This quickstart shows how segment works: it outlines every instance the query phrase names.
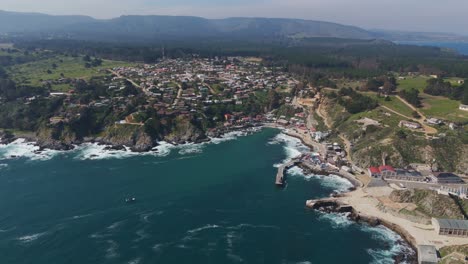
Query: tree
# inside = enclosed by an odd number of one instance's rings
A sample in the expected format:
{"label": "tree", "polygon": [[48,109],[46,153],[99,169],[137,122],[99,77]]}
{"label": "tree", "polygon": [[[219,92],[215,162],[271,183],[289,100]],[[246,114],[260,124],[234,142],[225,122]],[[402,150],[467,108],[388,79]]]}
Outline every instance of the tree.
{"label": "tree", "polygon": [[462,88],[463,90],[463,91],[462,104],[468,105],[468,83],[466,80]]}
{"label": "tree", "polygon": [[396,89],[396,85],[392,82],[388,80],[386,82],[385,80],[383,87],[383,91],[385,94],[389,94],[393,93]]}
{"label": "tree", "polygon": [[270,90],[268,94],[268,108],[270,111],[279,107],[280,103],[280,97],[278,93],[274,90]]}
{"label": "tree", "polygon": [[419,91],[416,89],[412,88],[409,90],[403,90],[399,93],[402,98],[403,98],[411,104],[416,107],[421,107],[421,102],[419,96]]}

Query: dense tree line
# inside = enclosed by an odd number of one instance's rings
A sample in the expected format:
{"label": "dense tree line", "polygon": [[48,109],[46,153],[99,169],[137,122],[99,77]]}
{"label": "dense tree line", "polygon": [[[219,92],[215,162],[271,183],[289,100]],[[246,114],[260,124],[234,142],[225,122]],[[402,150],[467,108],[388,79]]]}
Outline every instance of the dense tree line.
{"label": "dense tree line", "polygon": [[232,39],[183,40],[154,43],[125,43],[119,42],[109,43],[68,40],[54,40],[20,41],[15,44],[19,47],[29,49],[40,48],[58,51],[63,53],[76,55],[81,54],[107,59],[153,63],[164,56],[169,58],[188,57],[198,54],[203,57],[250,56],[262,57],[266,63],[278,63],[284,66],[293,65],[299,65],[334,78],[369,78],[381,76],[389,71],[402,72],[411,72],[418,71],[424,74],[447,74],[453,76],[468,77],[468,58],[433,47],[421,47],[405,45],[397,45],[387,42],[360,40],[332,39],[326,38],[324,39],[309,39],[292,43],[284,43],[276,41],[252,40],[252,41]]}
{"label": "dense tree line", "polygon": [[374,109],[378,106],[378,102],[370,97],[357,92],[351,88],[343,88],[339,90],[338,94],[332,93],[331,97],[338,97],[338,103],[344,107],[349,113],[354,114]]}
{"label": "dense tree line", "polygon": [[453,100],[457,100],[462,101],[468,103],[466,99],[468,96],[468,85],[466,82],[460,86],[454,86],[449,82],[445,81],[441,78],[428,79],[426,89],[425,87],[424,92],[430,95],[437,96],[442,96],[447,97]]}
{"label": "dense tree line", "polygon": [[421,107],[421,101],[419,97],[419,91],[416,89],[413,88],[409,90],[404,90],[400,91],[399,95],[412,105],[416,107]]}
{"label": "dense tree line", "polygon": [[380,93],[389,94],[393,93],[396,89],[397,87],[397,83],[396,79],[392,76],[379,76],[381,77],[373,78],[369,79],[365,85],[361,89],[365,91],[372,91]]}

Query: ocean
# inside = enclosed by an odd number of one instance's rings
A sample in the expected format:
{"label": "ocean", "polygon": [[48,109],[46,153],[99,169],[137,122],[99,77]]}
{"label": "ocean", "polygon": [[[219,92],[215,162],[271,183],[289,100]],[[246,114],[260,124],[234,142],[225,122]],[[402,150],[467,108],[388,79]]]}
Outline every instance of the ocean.
{"label": "ocean", "polygon": [[401,44],[406,44],[422,46],[432,46],[437,47],[448,48],[456,51],[461,54],[466,55],[468,55],[468,43],[464,42],[440,42],[420,41],[399,41],[396,43]]}
{"label": "ocean", "polygon": [[[143,264],[148,263],[360,263],[393,263],[393,256],[411,250],[397,234],[383,227],[372,227],[351,222],[344,215],[329,215],[305,209],[305,200],[329,196],[334,191],[345,191],[352,186],[348,181],[334,176],[305,176],[299,168],[292,168],[288,173],[287,188],[279,189],[273,184],[277,166],[307,149],[300,142],[273,129],[265,129],[253,134],[232,133],[209,144],[174,146],[167,144],[160,145],[156,154],[136,154],[122,151],[106,152],[101,145],[86,145],[69,152],[48,151],[37,155],[34,146],[20,141],[0,148],[0,263],[16,264],[109,263]],[[136,203],[125,203],[126,197],[136,197]]]}

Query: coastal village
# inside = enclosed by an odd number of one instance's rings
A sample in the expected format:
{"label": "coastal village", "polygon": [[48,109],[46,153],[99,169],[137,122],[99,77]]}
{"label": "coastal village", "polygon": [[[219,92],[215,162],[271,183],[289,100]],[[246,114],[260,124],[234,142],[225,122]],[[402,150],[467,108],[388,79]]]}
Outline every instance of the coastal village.
{"label": "coastal village", "polygon": [[[347,213],[353,220],[382,224],[397,232],[410,242],[418,253],[418,263],[439,263],[440,258],[437,250],[444,246],[457,245],[463,245],[468,243],[468,217],[464,208],[460,206],[461,218],[455,219],[417,217],[416,208],[414,204],[407,201],[396,202],[390,199],[394,191],[403,192],[411,192],[415,190],[425,190],[446,196],[448,200],[453,199],[457,204],[460,199],[464,200],[468,199],[468,192],[467,175],[458,175],[452,172],[439,172],[434,164],[420,164],[416,163],[402,168],[396,168],[385,164],[384,157],[381,165],[361,168],[352,162],[349,153],[352,149],[352,144],[337,143],[330,140],[331,131],[319,131],[311,124],[312,114],[320,103],[320,95],[311,100],[303,100],[295,98],[295,102],[308,102],[304,104],[296,103],[295,107],[302,108],[304,112],[288,120],[276,120],[279,124],[285,128],[284,133],[300,139],[305,144],[311,148],[311,153],[305,153],[280,167],[275,182],[279,186],[284,186],[287,181],[286,170],[294,166],[299,166],[307,173],[323,175],[338,175],[349,180],[354,186],[348,194],[332,194],[331,198],[305,201],[307,207],[328,212],[334,212]],[[422,129],[420,123],[413,123],[406,121],[401,121],[400,126],[410,129]],[[454,254],[451,258],[455,260],[466,261],[466,256]],[[442,121],[435,119],[431,119],[426,122],[432,125],[439,125]],[[364,120],[364,123],[377,122],[373,120]],[[403,215],[402,211],[411,213]]]}
{"label": "coastal village", "polygon": [[[203,112],[207,106],[219,104],[228,104],[243,105],[256,91],[281,90],[290,90],[298,84],[290,75],[283,72],[279,69],[268,68],[260,66],[258,62],[253,59],[238,57],[229,57],[225,59],[207,59],[199,58],[186,60],[182,59],[168,59],[154,65],[144,65],[140,67],[125,67],[115,68],[111,71],[115,76],[108,89],[119,89],[119,81],[128,80],[141,89],[151,102],[153,108],[157,110],[159,115],[187,115],[191,113]],[[257,121],[264,121],[264,116],[253,117],[237,113],[225,114],[226,126]],[[120,123],[126,123],[125,119]]]}
{"label": "coastal village", "polygon": [[[188,59],[164,59],[157,63],[115,67],[105,70],[111,77],[104,87],[111,96],[101,96],[85,102],[74,98],[79,91],[75,88],[65,92],[51,92],[48,98],[66,98],[67,110],[48,119],[51,126],[70,122],[79,113],[72,109],[85,107],[94,110],[111,105],[116,112],[124,111],[136,94],[144,95],[144,99],[134,112],[115,122],[115,127],[142,127],[148,120],[140,113],[148,108],[156,111],[158,117],[189,117],[206,118],[205,112],[210,106],[223,105],[242,107],[252,99],[273,90],[281,95],[282,106],[289,111],[274,110],[264,114],[252,115],[244,111],[232,111],[209,120],[219,125],[207,132],[209,136],[218,136],[226,132],[256,126],[280,128],[285,134],[299,139],[312,150],[279,167],[274,183],[281,187],[287,185],[287,169],[298,165],[305,173],[325,175],[338,175],[349,180],[354,186],[347,194],[334,193],[330,198],[306,201],[306,206],[315,209],[351,213],[354,217],[382,224],[396,231],[412,244],[418,252],[420,263],[438,263],[437,250],[445,246],[468,244],[468,220],[419,216],[414,203],[410,201],[390,199],[394,192],[412,192],[416,190],[432,191],[455,201],[468,198],[468,176],[452,172],[440,171],[435,164],[414,163],[400,168],[387,165],[384,156],[381,163],[362,168],[352,160],[353,144],[344,137],[338,136],[330,125],[320,128],[317,124],[317,116],[323,115],[322,107],[324,95],[311,86],[297,88],[303,84],[281,68],[263,66],[256,58],[233,57],[206,59],[195,55]],[[437,126],[445,121],[435,118],[426,118],[424,122],[415,119],[398,121],[398,126],[411,131],[431,130],[430,126]],[[62,79],[56,80],[45,80],[43,85],[69,84],[77,88],[80,84],[80,79]],[[366,117],[356,121],[365,127],[370,125],[379,126],[379,122]],[[40,97],[36,96],[25,99],[25,104],[30,104]],[[139,90],[133,93],[126,93],[130,86]],[[453,122],[447,122],[451,130],[457,128]],[[464,208],[459,206],[464,218],[468,217]],[[173,144],[183,144],[187,141],[181,140]],[[391,116],[390,111],[384,115]]]}

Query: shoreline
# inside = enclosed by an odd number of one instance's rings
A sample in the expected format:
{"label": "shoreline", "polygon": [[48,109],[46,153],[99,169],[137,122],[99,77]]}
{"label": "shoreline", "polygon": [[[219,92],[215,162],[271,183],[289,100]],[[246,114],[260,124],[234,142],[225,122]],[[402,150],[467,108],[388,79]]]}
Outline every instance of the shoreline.
{"label": "shoreline", "polygon": [[[335,199],[339,199],[341,203],[351,206],[359,217],[359,221],[355,222],[365,222],[372,225],[376,220],[381,225],[391,230],[399,235],[413,250],[417,257],[417,246],[421,245],[420,240],[413,232],[397,221],[392,221],[395,217],[387,217],[388,214],[383,212],[376,213],[379,209],[374,205],[367,204],[364,208],[358,205],[362,202],[357,198],[370,199],[365,192],[366,189],[358,178],[354,177],[353,181],[339,173],[330,173],[331,174],[336,175],[345,179],[355,186],[355,190],[348,189],[348,191],[342,192]],[[315,142],[313,144],[309,144],[304,136],[309,136],[306,134],[302,135],[293,133],[284,127],[269,123],[265,123],[260,126],[255,126],[232,129],[219,134],[218,136],[210,138],[206,141],[198,143],[192,142],[188,142],[184,144],[180,144],[174,145],[170,143],[169,144],[174,146],[195,145],[210,143],[214,139],[223,137],[230,133],[241,132],[258,132],[265,128],[271,128],[280,130],[283,134],[300,140],[303,144],[313,151],[317,149],[321,152],[320,144]],[[121,151],[138,154],[151,153],[157,153],[160,151],[154,150],[159,144],[156,147],[149,151],[143,152],[136,152],[132,151],[127,148]],[[84,142],[77,145],[71,150],[63,150],[67,152],[72,151],[82,145],[93,142]],[[24,143],[33,144],[38,147],[35,141],[25,141]],[[37,154],[49,149],[40,149]],[[409,225],[413,223],[405,219],[401,219],[403,221],[407,221]],[[438,248],[445,245],[445,243],[442,245],[436,245]],[[355,181],[360,183],[357,187],[354,181]],[[453,245],[463,244],[454,242]],[[111,151],[114,149],[111,148],[105,151]],[[100,144],[110,147],[112,146],[104,144]],[[361,194],[361,197],[357,194]]]}
{"label": "shoreline", "polygon": [[[354,186],[354,189],[347,189],[349,190],[338,194],[338,197],[331,199],[336,199],[336,201],[340,201],[341,205],[351,207],[355,217],[349,219],[357,223],[365,223],[374,226],[380,225],[386,227],[400,236],[404,242],[410,246],[414,253],[410,256],[404,256],[417,262],[418,256],[417,250],[418,244],[413,235],[404,228],[398,224],[371,214],[366,214],[361,212],[356,209],[353,203],[345,203],[341,201],[342,197],[347,197],[358,191],[362,191],[365,189],[364,185],[357,177],[345,176],[344,173],[323,171],[324,172],[316,172],[304,164],[301,163],[299,166],[302,170],[307,169],[308,171],[304,171],[305,174],[309,173],[320,174],[326,173],[328,175],[335,175],[347,180]],[[307,134],[302,135],[299,133],[292,133],[285,128],[281,128],[283,133],[289,136],[300,140],[305,146],[309,147],[312,151],[316,151],[317,148],[320,155],[321,150],[320,143],[313,142],[313,144],[308,142]],[[322,198],[315,201],[326,201],[331,198]],[[308,204],[310,200],[306,202],[306,207],[311,208]],[[401,257],[401,255],[395,256],[395,260]],[[325,213],[334,213],[332,211]]]}
{"label": "shoreline", "polygon": [[38,137],[30,133],[24,134],[16,136],[4,138],[0,138],[0,146],[8,146],[14,144],[19,141],[23,144],[28,144],[38,148],[33,152],[36,154],[41,154],[47,151],[56,151],[67,152],[76,150],[83,146],[91,144],[96,144],[99,146],[104,146],[104,151],[119,151],[137,154],[159,153],[158,152],[157,148],[165,144],[168,144],[175,147],[180,146],[201,145],[212,142],[217,139],[222,139],[231,133],[250,133],[250,132],[254,133],[268,126],[248,126],[236,128],[232,128],[222,131],[217,131],[216,135],[212,136],[208,136],[204,139],[195,141],[187,141],[183,143],[160,141],[156,142],[151,148],[145,151],[136,151],[131,147],[119,144],[109,144],[108,142],[104,142],[100,137],[88,137],[79,142],[75,142],[67,145],[67,148],[53,148],[45,146],[39,143]]}

